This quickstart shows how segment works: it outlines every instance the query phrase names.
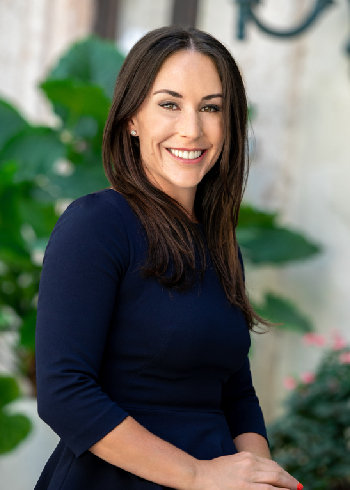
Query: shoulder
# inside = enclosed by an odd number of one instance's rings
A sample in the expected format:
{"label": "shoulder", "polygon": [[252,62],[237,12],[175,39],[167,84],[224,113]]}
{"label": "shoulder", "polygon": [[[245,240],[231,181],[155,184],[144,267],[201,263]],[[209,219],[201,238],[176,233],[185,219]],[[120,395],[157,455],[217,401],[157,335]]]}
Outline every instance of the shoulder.
{"label": "shoulder", "polygon": [[109,188],[81,196],[70,203],[59,218],[55,226],[54,231],[56,231],[62,227],[69,228],[82,232],[86,229],[96,233],[110,233],[117,230],[127,232],[131,225],[139,220],[132,210],[127,200],[119,193]]}
{"label": "shoulder", "polygon": [[95,220],[99,223],[107,221],[125,218],[125,222],[136,218],[127,200],[118,192],[110,188],[91,193],[80,197],[71,202],[62,214],[60,219],[68,215],[75,215],[78,219]]}
{"label": "shoulder", "polygon": [[59,218],[52,232],[46,251],[47,256],[48,249],[59,250],[60,254],[69,250],[70,254],[74,250],[76,255],[91,255],[95,254],[100,257],[104,255],[117,255],[126,260],[129,254],[129,245],[133,231],[133,224],[137,223],[137,218],[126,199],[119,193],[111,189],[105,189],[79,197],[71,202]]}

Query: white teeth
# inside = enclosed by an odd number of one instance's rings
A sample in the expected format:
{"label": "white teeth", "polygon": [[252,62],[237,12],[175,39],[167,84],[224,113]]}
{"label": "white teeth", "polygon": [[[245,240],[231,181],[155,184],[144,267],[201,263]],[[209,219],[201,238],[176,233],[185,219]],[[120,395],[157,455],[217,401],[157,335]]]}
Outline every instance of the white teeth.
{"label": "white teeth", "polygon": [[188,151],[186,150],[184,151],[172,149],[169,149],[172,154],[177,157],[185,159],[194,159],[198,158],[202,155],[203,151],[199,150],[195,151]]}

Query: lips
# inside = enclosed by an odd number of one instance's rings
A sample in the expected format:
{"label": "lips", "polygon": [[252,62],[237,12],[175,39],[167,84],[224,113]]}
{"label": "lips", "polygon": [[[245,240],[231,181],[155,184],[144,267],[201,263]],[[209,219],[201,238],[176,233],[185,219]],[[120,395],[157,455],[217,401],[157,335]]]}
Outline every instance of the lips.
{"label": "lips", "polygon": [[190,150],[192,149],[184,150],[186,149],[178,150],[180,149],[167,148],[168,152],[173,156],[182,160],[197,161],[201,158],[206,151],[206,149],[198,149]]}

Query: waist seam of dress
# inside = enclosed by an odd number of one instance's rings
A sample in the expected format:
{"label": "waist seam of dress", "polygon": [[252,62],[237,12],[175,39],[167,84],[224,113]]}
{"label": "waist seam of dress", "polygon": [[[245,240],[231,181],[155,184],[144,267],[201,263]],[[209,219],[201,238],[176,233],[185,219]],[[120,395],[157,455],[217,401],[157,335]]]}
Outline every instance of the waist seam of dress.
{"label": "waist seam of dress", "polygon": [[160,405],[155,406],[135,404],[130,403],[126,404],[119,402],[120,407],[127,411],[128,409],[132,410],[136,410],[154,412],[173,412],[203,414],[211,414],[211,413],[224,415],[224,411],[222,409],[208,408],[208,409],[193,407],[173,407],[165,405],[160,406]]}

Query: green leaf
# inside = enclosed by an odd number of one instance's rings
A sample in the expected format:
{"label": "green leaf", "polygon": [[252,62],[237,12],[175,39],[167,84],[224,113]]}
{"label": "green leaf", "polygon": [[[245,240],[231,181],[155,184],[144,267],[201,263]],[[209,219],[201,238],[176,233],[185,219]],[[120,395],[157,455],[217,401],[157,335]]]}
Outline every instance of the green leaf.
{"label": "green leaf", "polygon": [[95,37],[91,36],[72,45],[68,51],[62,56],[57,64],[48,75],[47,80],[53,80],[72,79],[101,87],[107,97],[111,99],[113,94],[116,78],[124,60],[124,55],[117,49],[113,43],[101,40]]}
{"label": "green leaf", "polygon": [[[20,233],[21,224],[17,210],[13,205],[13,201],[6,199],[6,194],[0,194],[0,259],[7,263],[18,263],[27,262],[30,257],[28,248]],[[11,219],[13,220],[11,227]]]}
{"label": "green leaf", "polygon": [[276,222],[277,214],[264,212],[254,208],[249,205],[242,205],[240,212],[237,230],[237,238],[244,251],[244,256],[250,261],[255,264],[263,264],[278,265],[292,261],[307,259],[320,251],[320,247],[296,231],[279,226]]}
{"label": "green leaf", "polygon": [[[86,82],[78,81],[71,79],[63,80],[48,80],[40,85],[46,95],[53,104],[55,110],[57,105],[66,109],[67,113],[64,117],[65,125],[70,127],[76,124],[82,116],[90,116],[98,121],[99,125],[103,125],[107,117],[110,104],[109,99],[101,87]],[[58,111],[59,114],[62,118],[62,113]]]}
{"label": "green leaf", "polygon": [[[20,205],[28,194],[28,183],[24,182],[19,184],[14,183],[10,183],[5,187],[0,187],[0,259],[5,261],[5,263],[20,264],[23,266],[30,261],[30,252],[28,244],[22,235],[22,228],[26,221],[23,217],[21,212]],[[27,200],[28,209],[22,211],[27,214],[32,205],[30,199]]]}
{"label": "green leaf", "polygon": [[73,174],[66,176],[55,175],[51,180],[51,183],[54,187],[56,198],[74,199],[86,194],[94,192],[99,189],[105,188],[109,186],[107,179],[103,171],[102,165],[85,165],[81,164],[75,166]]}
{"label": "green leaf", "polygon": [[36,315],[36,310],[31,310],[23,319],[22,324],[20,328],[20,334],[19,345],[28,349],[34,353],[35,349],[35,337]]}
{"label": "green leaf", "polygon": [[31,195],[25,196],[22,195],[18,201],[18,207],[22,223],[25,224],[29,224],[33,229],[37,238],[47,238],[54,226],[58,218],[58,216],[55,211],[54,203],[44,203],[34,200]]}
{"label": "green leaf", "polygon": [[277,323],[282,323],[284,324],[278,327],[287,330],[297,331],[301,333],[304,333],[313,331],[313,327],[309,319],[302,313],[301,313],[293,303],[287,299],[276,295],[270,292],[265,295],[264,302],[263,304],[259,305],[254,304],[255,311],[264,318]]}
{"label": "green leaf", "polygon": [[4,188],[5,190],[8,185],[12,185],[15,179],[15,175],[18,170],[18,163],[15,161],[6,161],[1,164],[0,165],[0,193]]}
{"label": "green leaf", "polygon": [[0,455],[11,451],[17,447],[19,443],[25,439],[30,432],[32,425],[29,419],[25,416],[21,414],[9,415],[5,413],[0,413]]}
{"label": "green leaf", "polygon": [[240,209],[239,217],[238,226],[244,228],[249,227],[253,227],[274,228],[275,224],[277,213],[271,213],[264,211],[259,210],[247,204],[243,204]]}
{"label": "green leaf", "polygon": [[50,128],[44,127],[28,127],[17,134],[7,142],[0,153],[0,168],[9,161],[16,161],[18,165],[18,170],[15,176],[16,182],[35,179],[39,173],[46,175],[53,171],[53,165],[59,158],[63,158],[66,152],[64,144],[60,140],[58,134]]}
{"label": "green leaf", "polygon": [[4,375],[0,375],[0,409],[11,402],[15,400],[19,397],[19,389],[18,385],[16,381],[13,377]]}
{"label": "green leaf", "polygon": [[278,265],[298,260],[304,260],[320,252],[321,247],[313,243],[301,234],[282,227],[268,228],[250,226],[243,228],[237,228],[237,238],[244,251],[244,256],[254,264],[261,264]]}
{"label": "green leaf", "polygon": [[6,141],[11,137],[21,130],[27,127],[27,123],[20,114],[14,107],[4,100],[0,98],[0,149]]}
{"label": "green leaf", "polygon": [[2,454],[12,450],[27,436],[31,429],[31,422],[26,416],[19,414],[8,414],[4,407],[18,398],[20,393],[18,385],[16,381],[13,377],[5,375],[0,375],[0,454]]}

